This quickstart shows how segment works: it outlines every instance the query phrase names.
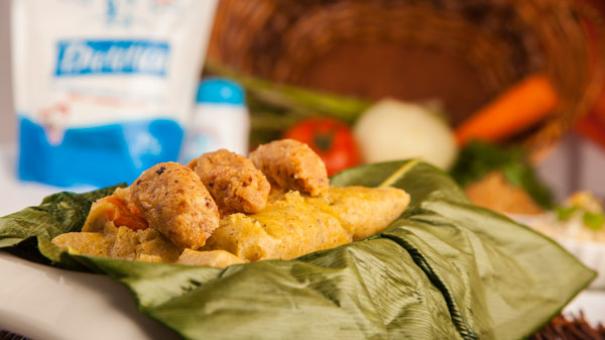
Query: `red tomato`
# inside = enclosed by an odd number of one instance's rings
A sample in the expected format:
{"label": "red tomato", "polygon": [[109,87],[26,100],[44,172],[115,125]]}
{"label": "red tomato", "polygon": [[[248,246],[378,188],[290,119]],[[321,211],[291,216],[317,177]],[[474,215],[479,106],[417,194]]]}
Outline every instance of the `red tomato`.
{"label": "red tomato", "polygon": [[296,124],[285,133],[285,137],[299,141],[308,144],[323,160],[330,176],[350,167],[354,166],[360,163],[360,158],[356,142],[348,126],[344,123],[338,120],[330,118],[311,118],[302,121]]}

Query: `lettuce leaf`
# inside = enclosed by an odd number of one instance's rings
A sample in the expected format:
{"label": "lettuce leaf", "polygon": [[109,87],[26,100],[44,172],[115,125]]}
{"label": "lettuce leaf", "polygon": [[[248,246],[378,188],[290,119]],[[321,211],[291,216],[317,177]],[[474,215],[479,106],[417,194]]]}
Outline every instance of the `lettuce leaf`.
{"label": "lettuce leaf", "polygon": [[47,240],[55,234],[79,229],[92,200],[112,190],[84,195],[60,194],[47,202],[46,208],[29,208],[0,219],[0,241],[5,246],[26,238],[38,236],[42,251],[60,264],[76,263],[92,271],[106,274],[125,285],[132,291],[141,311],[187,338],[334,339],[399,338],[432,339],[522,338],[536,331],[556,314],[596,276],[555,242],[498,214],[471,205],[454,181],[438,169],[415,160],[368,165],[347,171],[333,178],[333,185],[395,186],[410,192],[412,201],[407,211],[386,230],[365,240],[288,261],[270,260],[218,269],[168,264],[151,264],[62,253]]}

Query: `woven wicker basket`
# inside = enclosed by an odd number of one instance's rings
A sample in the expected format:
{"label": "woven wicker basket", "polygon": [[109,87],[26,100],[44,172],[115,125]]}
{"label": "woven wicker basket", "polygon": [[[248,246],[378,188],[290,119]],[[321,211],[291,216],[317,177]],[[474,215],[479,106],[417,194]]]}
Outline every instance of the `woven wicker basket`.
{"label": "woven wicker basket", "polygon": [[603,76],[603,49],[595,37],[604,37],[602,23],[589,7],[570,0],[436,0],[432,1],[396,0],[220,0],[208,58],[247,73],[277,81],[312,87],[345,94],[374,98],[393,96],[408,100],[420,100],[435,97],[442,98],[455,125],[499,93],[527,75],[538,72],[547,74],[559,92],[560,104],[556,113],[535,128],[527,140],[536,151],[552,145],[575,120],[587,112],[602,88]]}

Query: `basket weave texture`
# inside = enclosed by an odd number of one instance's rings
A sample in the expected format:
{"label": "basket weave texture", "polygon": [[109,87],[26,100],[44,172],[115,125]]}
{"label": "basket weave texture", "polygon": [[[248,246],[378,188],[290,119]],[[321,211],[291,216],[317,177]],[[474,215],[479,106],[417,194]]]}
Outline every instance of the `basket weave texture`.
{"label": "basket weave texture", "polygon": [[[397,0],[221,0],[216,18],[208,58],[240,71],[280,82],[302,85],[310,85],[306,79],[310,69],[335,48],[344,44],[392,44],[423,50],[429,53],[443,53],[461,60],[471,67],[473,75],[484,96],[491,98],[526,76],[535,73],[547,74],[559,93],[560,103],[558,110],[531,135],[529,142],[536,148],[551,145],[580,117],[587,113],[602,89],[604,53],[598,38],[605,37],[602,21],[590,8],[581,2],[568,0],[435,0],[431,1]],[[394,74],[390,76],[405,80],[405,75]],[[467,109],[462,115],[467,116],[473,112]],[[362,90],[353,95],[365,96]]]}

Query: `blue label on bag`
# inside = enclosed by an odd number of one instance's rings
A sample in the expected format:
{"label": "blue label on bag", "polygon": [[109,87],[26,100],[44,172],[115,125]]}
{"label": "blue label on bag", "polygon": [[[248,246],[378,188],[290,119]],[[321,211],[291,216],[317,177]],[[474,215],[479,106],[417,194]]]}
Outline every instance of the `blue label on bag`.
{"label": "blue label on bag", "polygon": [[76,39],[74,40],[62,40],[57,43],[57,57],[54,75],[58,77],[102,74],[106,75],[113,74],[141,74],[162,77],[166,76],[170,54],[170,47],[167,42],[151,40],[88,40]]}
{"label": "blue label on bag", "polygon": [[92,185],[101,187],[123,182],[132,182],[144,170],[160,162],[173,161],[178,158],[184,133],[182,127],[176,121],[168,119],[154,119],[126,122],[116,122],[104,125],[67,129],[60,144],[50,143],[44,126],[21,115],[20,120],[20,145],[18,174],[22,180],[42,182],[58,186]]}

